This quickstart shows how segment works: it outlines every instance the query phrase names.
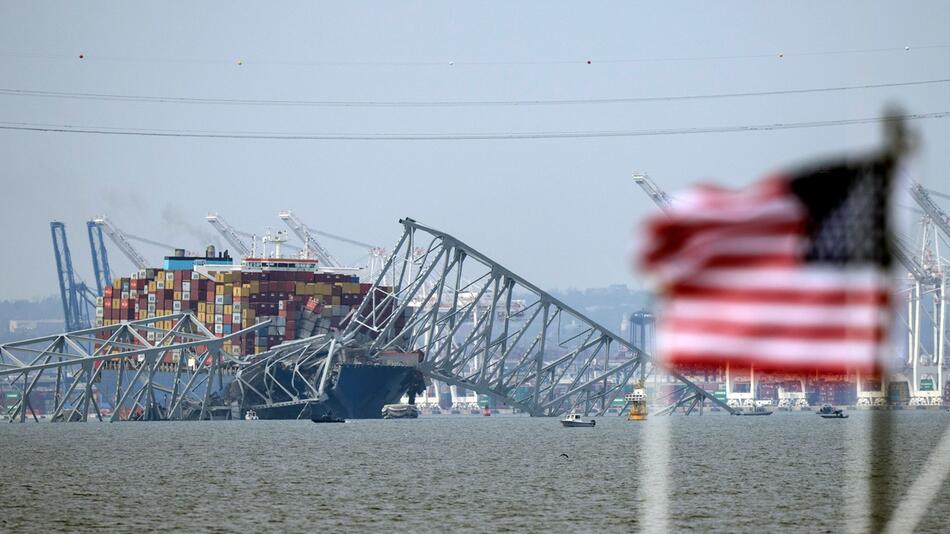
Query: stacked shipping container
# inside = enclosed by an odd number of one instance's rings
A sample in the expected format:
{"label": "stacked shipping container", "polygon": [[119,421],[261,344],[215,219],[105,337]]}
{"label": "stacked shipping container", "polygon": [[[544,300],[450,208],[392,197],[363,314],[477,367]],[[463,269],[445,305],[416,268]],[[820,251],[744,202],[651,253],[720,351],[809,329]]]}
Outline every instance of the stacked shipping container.
{"label": "stacked shipping container", "polygon": [[[272,321],[269,326],[240,340],[224,342],[225,351],[237,355],[259,353],[285,341],[313,335],[344,326],[354,308],[358,307],[370,289],[370,284],[361,284],[357,276],[334,273],[297,271],[239,270],[216,271],[213,280],[194,270],[172,270],[144,269],[126,278],[116,279],[97,301],[96,326],[106,326],[128,321],[152,318],[179,312],[192,312],[215,336],[222,337],[265,320]],[[173,328],[172,321],[166,321],[160,328]]]}

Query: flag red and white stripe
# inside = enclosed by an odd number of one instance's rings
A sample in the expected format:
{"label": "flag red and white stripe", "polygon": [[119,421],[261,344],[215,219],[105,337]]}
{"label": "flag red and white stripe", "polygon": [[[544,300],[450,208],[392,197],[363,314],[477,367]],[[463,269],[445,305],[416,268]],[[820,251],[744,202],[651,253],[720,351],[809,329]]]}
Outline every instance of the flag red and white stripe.
{"label": "flag red and white stripe", "polygon": [[669,365],[721,366],[728,363],[780,370],[822,370],[875,369],[889,326],[890,293],[887,268],[872,262],[835,263],[806,260],[803,251],[808,241],[808,208],[789,188],[790,179],[774,178],[743,190],[733,191],[707,187],[695,188],[679,198],[666,215],[658,215],[648,222],[648,243],[642,257],[642,267],[657,278],[662,288],[662,307],[658,316],[658,346],[660,359]]}

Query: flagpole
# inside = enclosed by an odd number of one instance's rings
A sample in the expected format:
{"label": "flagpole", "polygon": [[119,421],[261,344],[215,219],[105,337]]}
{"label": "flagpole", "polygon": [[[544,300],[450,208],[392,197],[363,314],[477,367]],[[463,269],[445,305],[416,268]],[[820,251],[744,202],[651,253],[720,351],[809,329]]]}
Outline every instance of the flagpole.
{"label": "flagpole", "polygon": [[[870,533],[884,533],[893,514],[895,470],[893,464],[893,432],[894,422],[891,410],[871,410],[871,429],[870,466],[867,479],[868,503],[870,507]],[[889,118],[883,122],[884,156],[894,159],[892,182],[892,194],[895,187],[900,187],[896,182],[896,174],[900,161],[907,156],[912,147],[905,122],[901,118],[901,108],[890,105],[884,114]],[[887,358],[883,351],[878,348],[877,353],[878,372],[884,385],[888,384],[891,377],[891,358]],[[916,360],[911,364],[916,366]]]}

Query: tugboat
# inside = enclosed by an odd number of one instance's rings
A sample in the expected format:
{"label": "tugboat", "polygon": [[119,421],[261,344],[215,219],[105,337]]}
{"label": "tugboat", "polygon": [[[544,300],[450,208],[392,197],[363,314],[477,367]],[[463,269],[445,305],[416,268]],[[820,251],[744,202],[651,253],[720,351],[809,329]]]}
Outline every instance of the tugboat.
{"label": "tugboat", "polygon": [[561,424],[565,427],[594,427],[596,424],[596,420],[584,421],[580,415],[573,412],[566,417],[567,418],[560,420]]}
{"label": "tugboat", "polygon": [[850,417],[840,409],[836,409],[828,404],[826,404],[816,413],[821,417],[825,419],[842,419]]}
{"label": "tugboat", "polygon": [[320,415],[313,413],[311,415],[311,421],[315,423],[345,423],[344,419],[335,417],[332,412],[332,410],[328,410]]}
{"label": "tugboat", "polygon": [[628,416],[628,420],[632,421],[637,420],[645,420],[648,414],[648,410],[646,393],[642,382],[639,382],[633,390],[633,392],[625,396],[624,400],[630,403],[630,410]]}

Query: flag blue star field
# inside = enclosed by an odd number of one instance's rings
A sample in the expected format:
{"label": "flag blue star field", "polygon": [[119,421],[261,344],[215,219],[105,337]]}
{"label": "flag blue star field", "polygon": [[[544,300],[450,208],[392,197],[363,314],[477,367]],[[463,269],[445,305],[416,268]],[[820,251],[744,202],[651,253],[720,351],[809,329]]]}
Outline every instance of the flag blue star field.
{"label": "flag blue star field", "polygon": [[644,270],[658,279],[661,289],[657,336],[660,360],[669,365],[721,366],[727,363],[781,371],[816,371],[877,370],[891,320],[890,266],[893,260],[889,230],[889,198],[897,163],[890,157],[876,156],[854,161],[843,161],[773,176],[739,191],[700,185],[680,195],[667,214],[656,216],[647,221],[648,241],[640,261]]}

